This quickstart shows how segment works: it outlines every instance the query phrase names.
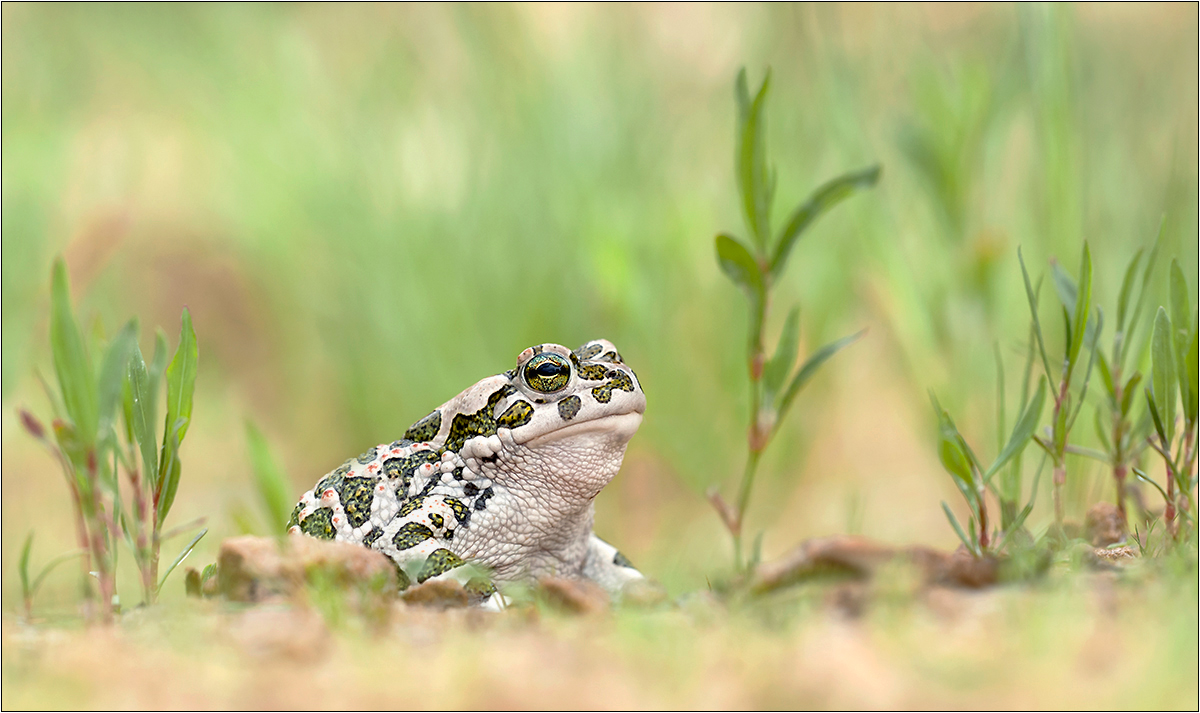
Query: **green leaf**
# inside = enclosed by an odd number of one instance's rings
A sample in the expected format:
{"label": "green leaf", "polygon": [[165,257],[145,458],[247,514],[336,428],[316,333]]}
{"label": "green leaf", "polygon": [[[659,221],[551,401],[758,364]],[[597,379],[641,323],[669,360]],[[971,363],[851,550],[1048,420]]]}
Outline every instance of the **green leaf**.
{"label": "green leaf", "polygon": [[1157,403],[1150,387],[1144,390],[1146,398],[1149,412],[1152,418],[1155,429],[1161,440],[1165,448],[1169,446],[1169,441]]}
{"label": "green leaf", "polygon": [[158,482],[158,466],[156,456],[158,445],[154,429],[153,405],[156,395],[150,385],[150,378],[140,350],[135,343],[133,353],[128,363],[127,380],[129,387],[129,402],[130,426],[142,457],[143,482],[150,485]]}
{"label": "green leaf", "polygon": [[1129,413],[1137,386],[1139,385],[1143,377],[1141,371],[1135,371],[1130,377],[1125,386],[1122,394],[1121,413],[1123,416]]}
{"label": "green leaf", "polygon": [[[738,113],[744,117],[740,122],[739,150],[736,157],[739,189],[743,200],[743,208],[753,241],[760,252],[765,252],[767,238],[769,234],[768,215],[768,180],[765,155],[765,122],[763,113],[770,82],[770,71],[768,70],[761,86],[753,101],[746,110]],[[742,97],[745,90],[745,72],[739,74],[737,93],[739,97],[739,109],[745,100]]]}
{"label": "green leaf", "polygon": [[1116,407],[1116,386],[1106,358],[1104,357],[1103,353],[1098,351],[1096,356],[1102,381],[1111,406]]}
{"label": "green leaf", "polygon": [[1173,259],[1171,264],[1170,280],[1171,323],[1173,327],[1173,354],[1181,395],[1182,406],[1185,418],[1196,411],[1194,402],[1195,394],[1189,383],[1188,352],[1192,338],[1192,306],[1187,282],[1177,259]]}
{"label": "green leaf", "polygon": [[34,535],[34,531],[32,529],[28,534],[22,547],[18,568],[23,598],[27,598],[31,596],[29,576],[29,563]]}
{"label": "green leaf", "polygon": [[1140,469],[1134,466],[1131,470],[1132,470],[1136,477],[1155,488],[1167,503],[1171,502],[1171,500],[1161,486],[1158,485],[1156,481],[1149,477]]}
{"label": "green leaf", "polygon": [[185,308],[182,315],[180,343],[166,371],[168,397],[163,442],[159,463],[158,476],[154,491],[159,513],[158,522],[160,526],[165,519],[177,488],[180,469],[178,450],[183,441],[191,419],[198,358],[198,347],[189,311]]}
{"label": "green leaf", "polygon": [[99,377],[98,391],[99,399],[99,431],[102,437],[115,422],[115,407],[121,395],[130,356],[137,344],[137,323],[134,318],[126,324],[110,344],[103,360]]}
{"label": "green leaf", "polygon": [[1143,249],[1139,248],[1127,266],[1120,290],[1118,302],[1116,331],[1119,335],[1124,333],[1128,302],[1137,276],[1137,268],[1143,253]]}
{"label": "green leaf", "polygon": [[840,350],[856,341],[866,334],[866,329],[835,341],[822,347],[812,354],[803,364],[792,380],[779,402],[778,413],[781,420],[800,391],[812,377],[820,366]]}
{"label": "green leaf", "polygon": [[735,238],[727,234],[723,233],[716,236],[715,243],[718,261],[722,271],[751,297],[752,301],[762,301],[765,288],[762,273],[757,262],[746,247]]}
{"label": "green leaf", "polygon": [[1094,426],[1097,437],[1106,452],[1112,454],[1114,450],[1107,431],[1107,426],[1103,420],[1101,410],[1098,408],[1094,410]]}
{"label": "green leaf", "polygon": [[1073,279],[1065,271],[1058,262],[1052,262],[1051,269],[1052,281],[1061,304],[1069,314],[1074,312],[1078,297],[1078,289]]}
{"label": "green leaf", "polygon": [[1074,314],[1071,324],[1074,337],[1071,342],[1068,358],[1067,376],[1068,383],[1085,342],[1089,341],[1087,329],[1091,306],[1092,263],[1088,243],[1084,241],[1081,260],[1079,283],[1077,297],[1074,307]]}
{"label": "green leaf", "polygon": [[1169,448],[1174,436],[1174,425],[1176,410],[1176,382],[1173,352],[1172,325],[1165,309],[1160,306],[1156,314],[1152,339],[1152,358],[1151,387],[1154,394],[1154,402],[1165,429],[1159,433],[1164,436],[1164,448]]}
{"label": "green leaf", "polygon": [[1200,406],[1200,386],[1198,376],[1198,359],[1200,355],[1198,351],[1198,338],[1200,331],[1193,321],[1190,344],[1187,350],[1185,360],[1187,376],[1187,388],[1191,391],[1190,411],[1185,414],[1185,418],[1194,427],[1198,419],[1198,406]]}
{"label": "green leaf", "polygon": [[970,464],[967,457],[960,444],[961,437],[951,418],[946,410],[942,407],[931,390],[929,395],[937,417],[939,426],[938,447],[939,458],[944,468],[967,489],[974,491],[976,486]]}
{"label": "green leaf", "polygon": [[98,398],[91,363],[71,307],[65,262],[60,257],[55,260],[52,273],[51,316],[51,346],[55,369],[66,412],[74,424],[76,434],[85,449],[95,443],[98,427]]}
{"label": "green leaf", "polygon": [[169,576],[184,560],[189,555],[196,545],[207,533],[208,529],[203,529],[187,544],[166,570],[158,583],[156,590],[160,591],[166,580]]}
{"label": "green leaf", "polygon": [[1021,268],[1028,303],[1031,313],[1033,328],[1039,352],[1041,356],[1047,378],[1053,379],[1053,373],[1051,369],[1044,345],[1044,341],[1038,315],[1038,297],[1040,293],[1041,281],[1039,281],[1036,292],[1031,284],[1021,251],[1018,246],[1018,257]]}
{"label": "green leaf", "polygon": [[270,452],[266,439],[253,423],[247,420],[246,425],[246,434],[256,486],[270,528],[273,533],[282,534],[286,531],[286,526],[294,500],[290,484]]}
{"label": "green leaf", "polygon": [[763,377],[764,390],[766,394],[764,401],[771,401],[791,372],[797,356],[799,341],[799,306],[790,311],[785,321],[774,355],[767,363],[764,368]]}
{"label": "green leaf", "polygon": [[874,186],[878,181],[882,170],[880,164],[857,171],[848,173],[833,179],[821,186],[802,204],[795,209],[777,239],[770,263],[770,274],[777,279],[782,273],[791,251],[801,235],[816,219],[834,206],[860,190]]}
{"label": "green leaf", "polygon": [[1011,435],[1007,443],[996,459],[983,475],[983,479],[985,483],[990,479],[992,475],[1017,455],[1023,451],[1028,444],[1038,425],[1045,402],[1046,383],[1044,379],[1040,379],[1035,394],[1015,425]]}
{"label": "green leaf", "polygon": [[968,538],[949,507],[943,500],[941,504],[947,519],[950,523],[963,545],[970,551],[975,552],[970,539]]}
{"label": "green leaf", "polygon": [[1143,269],[1138,298],[1134,309],[1129,318],[1130,322],[1128,328],[1125,332],[1118,364],[1124,365],[1130,346],[1135,340],[1138,325],[1144,309],[1145,301],[1149,293],[1148,288],[1150,283],[1165,225],[1165,214],[1161,220],[1157,236]]}

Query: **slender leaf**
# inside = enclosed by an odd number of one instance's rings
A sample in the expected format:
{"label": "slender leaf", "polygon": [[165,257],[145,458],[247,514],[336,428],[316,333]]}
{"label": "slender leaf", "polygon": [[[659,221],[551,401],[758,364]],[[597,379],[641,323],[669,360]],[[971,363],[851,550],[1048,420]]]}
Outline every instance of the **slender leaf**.
{"label": "slender leaf", "polygon": [[1052,261],[1051,266],[1052,281],[1061,304],[1068,313],[1074,313],[1078,297],[1078,288],[1074,280],[1061,266],[1057,261]]}
{"label": "slender leaf", "polygon": [[1149,293],[1149,287],[1165,225],[1165,214],[1161,220],[1157,236],[1143,269],[1138,298],[1134,309],[1129,318],[1130,322],[1128,328],[1125,332],[1122,348],[1118,364],[1124,366],[1130,345],[1136,341],[1137,328],[1144,310],[1144,305]]}
{"label": "slender leaf", "polygon": [[1141,371],[1135,371],[1130,377],[1123,390],[1121,406],[1121,413],[1123,416],[1128,414],[1132,405],[1132,402],[1138,386],[1143,378]]}
{"label": "slender leaf", "polygon": [[[765,155],[765,127],[764,110],[770,82],[769,69],[759,90],[740,123],[739,150],[737,156],[738,183],[743,202],[743,208],[752,239],[759,252],[764,252],[769,234],[768,215],[768,180]],[[745,80],[744,75],[739,75],[738,96],[742,94]]]}
{"label": "slender leaf", "polygon": [[972,545],[972,541],[965,533],[948,505],[943,500],[941,504],[948,521],[949,521],[960,540],[967,549],[974,553],[974,548]]}
{"label": "slender leaf", "polygon": [[930,390],[930,398],[938,419],[939,429],[938,440],[938,448],[939,458],[944,468],[955,478],[970,490],[975,490],[974,475],[969,461],[961,445],[961,438],[957,429],[947,411],[941,406],[933,392]]}
{"label": "slender leaf", "polygon": [[120,398],[130,356],[137,343],[137,333],[138,329],[136,320],[130,320],[122,329],[110,344],[103,360],[98,383],[100,435],[106,434],[115,421],[114,411],[119,398]]}
{"label": "slender leaf", "polygon": [[[189,310],[183,308],[180,343],[172,360],[166,371],[168,390],[168,397],[162,449],[159,464],[158,478],[154,492],[159,501],[159,524],[163,522],[172,497],[163,498],[162,493],[175,491],[179,474],[178,461],[178,448],[182,443],[190,422],[198,361],[198,348]],[[169,482],[172,477],[176,482]]]}
{"label": "slender leaf", "polygon": [[127,368],[127,381],[129,385],[129,412],[131,421],[130,426],[142,457],[143,477],[146,484],[155,484],[158,479],[158,467],[156,455],[158,445],[154,431],[153,403],[156,395],[151,389],[149,374],[139,348],[135,345]]}
{"label": "slender leaf", "polygon": [[1153,421],[1155,429],[1163,444],[1164,448],[1169,447],[1170,440],[1164,427],[1164,423],[1159,411],[1157,403],[1151,388],[1146,388],[1144,393],[1146,397],[1149,413]]}
{"label": "slender leaf", "polygon": [[52,273],[51,318],[51,346],[56,373],[66,412],[75,426],[75,431],[85,449],[95,443],[98,426],[98,397],[91,363],[71,307],[65,261],[60,257],[55,260]]}
{"label": "slender leaf", "polygon": [[1116,386],[1109,366],[1107,360],[1102,352],[1097,352],[1096,356],[1102,381],[1110,404],[1114,408],[1116,408]]}
{"label": "slender leaf", "polygon": [[780,388],[791,372],[797,356],[799,341],[799,306],[790,311],[785,321],[774,355],[766,364],[763,374],[764,391],[772,397],[779,392]]}
{"label": "slender leaf", "polygon": [[791,251],[805,230],[818,218],[834,206],[859,191],[873,186],[878,182],[882,169],[879,164],[857,171],[848,173],[833,179],[819,187],[804,203],[797,207],[778,236],[771,258],[770,269],[772,276],[777,278],[782,274]]}
{"label": "slender leaf", "polygon": [[1143,253],[1143,249],[1139,247],[1127,266],[1120,290],[1118,302],[1116,331],[1119,335],[1124,333],[1128,302],[1131,295],[1133,286],[1137,277],[1137,268]]}
{"label": "slender leaf", "polygon": [[1115,451],[1107,432],[1107,425],[1104,420],[1102,411],[1098,408],[1094,410],[1094,426],[1097,437],[1105,451],[1109,453],[1114,453]]}
{"label": "slender leaf", "polygon": [[31,596],[29,576],[29,563],[34,536],[34,532],[32,529],[28,534],[23,544],[19,560],[19,567],[18,567],[23,597],[27,598]]}
{"label": "slender leaf", "polygon": [[1181,395],[1182,406],[1185,416],[1195,412],[1194,399],[1194,391],[1190,388],[1187,361],[1192,334],[1192,306],[1187,282],[1177,259],[1172,259],[1170,273],[1170,285],[1171,323],[1173,327],[1173,354]]}
{"label": "slender leaf", "polygon": [[790,407],[793,400],[812,377],[820,366],[840,350],[858,340],[866,333],[865,329],[835,341],[820,348],[807,359],[796,374],[781,398],[778,411],[779,411],[780,420]]}
{"label": "slender leaf", "polygon": [[1198,351],[1198,338],[1200,331],[1193,321],[1190,343],[1185,356],[1187,387],[1190,391],[1191,395],[1189,410],[1185,415],[1186,420],[1194,427],[1198,419],[1198,406],[1200,406],[1200,386],[1198,376],[1198,359],[1200,355]]}
{"label": "slender leaf", "polygon": [[723,233],[716,236],[715,243],[718,261],[722,270],[734,283],[745,291],[753,301],[762,302],[765,287],[759,265],[748,249],[737,239],[727,234]]}
{"label": "slender leaf", "polygon": [[1152,339],[1152,359],[1151,386],[1155,397],[1154,401],[1165,430],[1162,434],[1165,438],[1164,447],[1168,447],[1173,440],[1176,409],[1176,380],[1173,354],[1172,323],[1164,308],[1160,306],[1156,314]]}
{"label": "slender leaf", "polygon": [[246,434],[257,491],[270,528],[273,533],[280,534],[285,532],[292,504],[291,486],[278,464],[271,454],[265,438],[252,422],[246,421]]}
{"label": "slender leaf", "polygon": [[1067,429],[1070,430],[1083,407],[1088,390],[1093,369],[1098,354],[1100,354],[1099,339],[1102,333],[1104,321],[1102,309],[1097,305],[1095,318],[1091,320],[1088,326],[1092,328],[1084,333],[1090,335],[1088,342],[1089,346],[1089,356],[1083,379],[1080,385],[1078,404],[1067,423]]}
{"label": "slender leaf", "polygon": [[1160,494],[1166,502],[1170,502],[1171,500],[1161,486],[1158,485],[1156,481],[1149,477],[1140,469],[1134,466],[1132,470],[1136,477],[1155,488]]}
{"label": "slender leaf", "polygon": [[1035,393],[1029,404],[1018,420],[1007,443],[996,459],[983,476],[985,482],[991,479],[992,475],[1023,450],[1027,446],[1035,431],[1041,416],[1045,401],[1046,383],[1044,379],[1040,379]]}
{"label": "slender leaf", "polygon": [[1092,263],[1088,243],[1084,241],[1081,260],[1078,294],[1073,317],[1071,321],[1074,338],[1072,339],[1068,356],[1067,377],[1068,382],[1084,345],[1088,338],[1087,329],[1091,306]]}
{"label": "slender leaf", "polygon": [[162,576],[157,586],[157,591],[161,591],[163,585],[169,576],[186,558],[192,551],[198,542],[207,534],[208,530],[203,529],[187,544],[166,570]]}
{"label": "slender leaf", "polygon": [[1046,352],[1038,313],[1038,296],[1040,292],[1041,283],[1040,278],[1036,292],[1031,284],[1021,251],[1018,246],[1018,257],[1022,272],[1023,280],[1032,319],[1034,333],[1047,378],[1054,379]]}

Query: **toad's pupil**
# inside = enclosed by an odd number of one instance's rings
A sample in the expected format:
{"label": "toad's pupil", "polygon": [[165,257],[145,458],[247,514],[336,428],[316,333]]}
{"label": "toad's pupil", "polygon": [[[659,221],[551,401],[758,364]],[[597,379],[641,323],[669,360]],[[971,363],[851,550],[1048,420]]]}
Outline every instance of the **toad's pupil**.
{"label": "toad's pupil", "polygon": [[535,370],[538,375],[544,377],[551,377],[560,375],[565,372],[564,366],[554,362],[547,361],[536,366]]}

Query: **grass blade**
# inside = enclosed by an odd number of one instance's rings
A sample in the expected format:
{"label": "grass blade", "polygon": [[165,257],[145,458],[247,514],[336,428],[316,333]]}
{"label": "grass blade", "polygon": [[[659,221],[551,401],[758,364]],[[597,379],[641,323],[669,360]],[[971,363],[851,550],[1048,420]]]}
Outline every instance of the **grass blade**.
{"label": "grass blade", "polygon": [[207,534],[208,530],[203,529],[188,543],[165,571],[156,587],[156,591],[160,591],[167,578],[184,560],[191,552],[199,541]]}
{"label": "grass blade", "polygon": [[160,527],[170,509],[180,474],[178,450],[184,439],[191,417],[198,359],[198,347],[189,311],[184,307],[182,318],[180,342],[175,354],[166,371],[168,390],[168,399],[163,442],[155,491],[159,513],[158,522]]}
{"label": "grass blade", "polygon": [[939,459],[946,471],[962,484],[964,495],[969,491],[973,492],[975,488],[973,473],[970,462],[961,445],[961,437],[949,414],[939,403],[934,393],[930,391],[930,398],[938,420],[939,430],[938,436],[939,440],[938,447]]}
{"label": "grass blade", "polygon": [[150,484],[156,483],[158,479],[158,465],[156,455],[158,445],[154,429],[153,403],[156,395],[151,386],[151,380],[140,350],[135,343],[133,353],[128,363],[127,378],[129,382],[131,427],[142,457],[144,482]]}
{"label": "grass blade", "polygon": [[879,164],[858,171],[845,174],[829,181],[821,186],[802,204],[794,211],[780,234],[771,257],[770,274],[777,279],[782,273],[791,251],[801,235],[815,220],[834,206],[860,190],[872,187],[878,182],[882,169]]}
{"label": "grass blade", "polygon": [[23,597],[27,600],[31,595],[29,576],[29,563],[34,536],[34,532],[32,529],[28,534],[23,544],[18,567]]}
{"label": "grass blade", "polygon": [[1092,263],[1088,243],[1084,241],[1081,260],[1079,283],[1073,318],[1071,322],[1073,336],[1068,356],[1067,379],[1069,381],[1073,371],[1088,335],[1087,329],[1091,308]]}
{"label": "grass blade", "polygon": [[98,386],[99,434],[106,434],[115,421],[115,407],[120,398],[130,356],[136,345],[138,328],[136,320],[130,320],[122,329],[110,344],[102,362]]}
{"label": "grass blade", "polygon": [[1185,418],[1196,410],[1193,402],[1195,398],[1194,390],[1190,386],[1188,372],[1188,352],[1191,340],[1192,310],[1190,295],[1186,279],[1177,259],[1173,259],[1171,264],[1169,293],[1171,309],[1171,319],[1174,351],[1173,355],[1181,394],[1182,405]]}
{"label": "grass blade", "polygon": [[1038,315],[1038,297],[1040,293],[1041,282],[1040,278],[1036,292],[1031,284],[1020,247],[1018,247],[1018,257],[1022,272],[1025,290],[1032,318],[1034,332],[1039,352],[1041,356],[1047,378],[1052,380],[1053,376],[1044,345],[1044,341]]}
{"label": "grass blade", "polygon": [[1118,302],[1116,330],[1118,334],[1124,334],[1124,329],[1128,303],[1137,274],[1137,268],[1143,253],[1143,249],[1139,247],[1127,266],[1120,290]]}
{"label": "grass blade", "polygon": [[769,403],[778,392],[794,366],[798,351],[799,339],[799,306],[790,311],[785,321],[774,355],[767,363],[764,368],[763,377],[764,390],[766,394],[764,401]]}
{"label": "grass blade", "polygon": [[[760,254],[765,251],[767,238],[769,234],[768,217],[768,180],[765,155],[765,132],[764,109],[770,82],[769,69],[757,94],[747,110],[742,121],[737,159],[738,183],[743,202],[743,208],[752,239]],[[745,100],[740,98],[745,86],[745,78],[743,73],[739,78],[738,92],[740,104]]]}
{"label": "grass blade", "polygon": [[60,256],[55,260],[52,273],[51,318],[51,345],[53,360],[66,413],[74,424],[76,434],[85,448],[92,446],[96,439],[98,424],[98,400],[91,363],[71,307],[67,274],[65,263]]}
{"label": "grass blade", "polygon": [[246,434],[257,490],[272,533],[282,535],[285,531],[293,501],[291,485],[271,453],[265,438],[252,422],[246,421]]}
{"label": "grass blade", "polygon": [[1152,362],[1151,385],[1154,395],[1154,406],[1163,428],[1160,433],[1164,438],[1163,448],[1169,448],[1173,439],[1176,408],[1176,399],[1175,390],[1177,385],[1174,366],[1172,328],[1171,321],[1164,308],[1160,306],[1156,314],[1152,339]]}
{"label": "grass blade", "polygon": [[824,346],[810,356],[800,368],[780,400],[778,412],[780,421],[799,392],[812,377],[821,365],[840,350],[861,338],[868,331],[865,329]]}
{"label": "grass blade", "polygon": [[1158,233],[1143,270],[1139,293],[1133,312],[1129,316],[1130,322],[1125,334],[1118,364],[1123,366],[1130,346],[1135,340],[1137,327],[1144,309],[1145,301],[1148,295],[1148,288],[1150,283],[1165,225],[1165,214],[1161,220]]}
{"label": "grass blade", "polygon": [[967,536],[949,507],[943,500],[941,504],[947,519],[950,523],[962,543],[969,551],[974,552],[975,548],[971,544],[971,539]]}
{"label": "grass blade", "polygon": [[994,462],[982,476],[985,483],[1000,469],[1027,446],[1035,431],[1041,416],[1045,401],[1046,383],[1045,379],[1040,379],[1035,393],[1029,404],[1018,420],[1007,443]]}

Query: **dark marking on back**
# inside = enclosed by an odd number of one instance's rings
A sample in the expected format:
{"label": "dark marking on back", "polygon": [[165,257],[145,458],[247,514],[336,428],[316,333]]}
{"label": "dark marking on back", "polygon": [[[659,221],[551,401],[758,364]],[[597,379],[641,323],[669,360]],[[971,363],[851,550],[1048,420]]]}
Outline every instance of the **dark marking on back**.
{"label": "dark marking on back", "polygon": [[393,543],[398,550],[404,550],[409,549],[433,537],[433,533],[431,529],[423,524],[415,522],[410,522],[404,524],[397,532],[392,539]]}
{"label": "dark marking on back", "polygon": [[417,577],[418,583],[422,583],[431,578],[465,564],[463,559],[448,549],[440,548],[431,553],[426,560]]}
{"label": "dark marking on back", "polygon": [[331,509],[322,507],[317,509],[301,522],[300,527],[302,532],[318,539],[332,540],[336,533],[332,523],[333,512]]}
{"label": "dark marking on back", "polygon": [[578,370],[579,375],[581,379],[589,381],[600,381],[606,379],[606,368],[597,364],[581,364]]}
{"label": "dark marking on back", "polygon": [[588,343],[573,351],[580,359],[586,360],[594,357],[602,351],[602,346],[597,343]]}
{"label": "dark marking on back", "polygon": [[411,426],[404,435],[404,439],[416,442],[426,442],[432,440],[441,429],[442,415],[440,409],[435,410]]}
{"label": "dark marking on back", "polygon": [[341,502],[345,511],[350,526],[357,528],[369,521],[372,502],[374,498],[374,491],[376,479],[368,477],[349,477],[344,479],[344,486],[340,494]]}
{"label": "dark marking on back", "polygon": [[358,463],[364,465],[368,464],[375,459],[377,451],[377,447],[372,447],[371,449],[359,455],[357,458]]}
{"label": "dark marking on back", "polygon": [[621,371],[614,371],[609,381],[599,386],[592,388],[591,392],[596,401],[603,403],[607,403],[611,400],[612,392],[615,390],[634,391],[634,386],[632,381],[628,375]]}

